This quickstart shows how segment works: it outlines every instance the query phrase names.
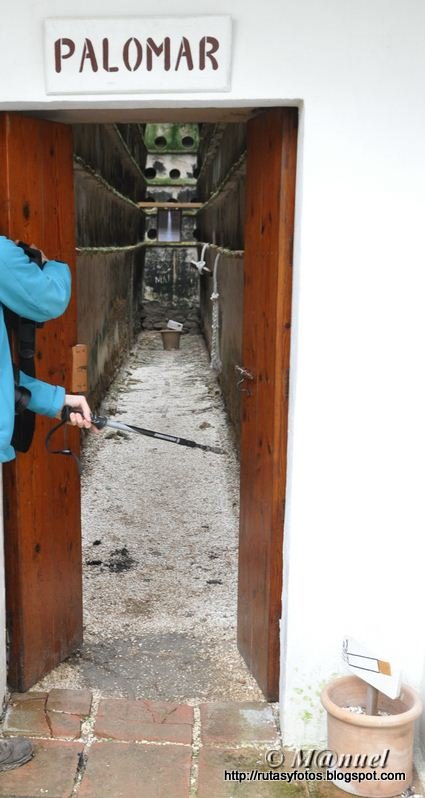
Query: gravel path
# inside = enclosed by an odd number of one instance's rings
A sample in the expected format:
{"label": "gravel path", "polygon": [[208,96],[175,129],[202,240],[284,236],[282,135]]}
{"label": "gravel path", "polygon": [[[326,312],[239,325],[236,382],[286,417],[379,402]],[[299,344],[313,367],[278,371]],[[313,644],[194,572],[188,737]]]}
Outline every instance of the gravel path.
{"label": "gravel path", "polygon": [[226,452],[225,456],[202,452],[136,435],[106,430],[100,436],[89,435],[84,448],[82,498],[84,564],[85,638],[83,649],[37,685],[41,688],[87,686],[106,695],[142,696],[160,700],[231,700],[262,699],[262,695],[238,654],[235,643],[239,472],[233,441],[214,374],[210,371],[204,343],[200,336],[183,336],[180,350],[164,351],[158,333],[144,332],[140,337],[103,403],[102,412],[120,420],[222,447]]}

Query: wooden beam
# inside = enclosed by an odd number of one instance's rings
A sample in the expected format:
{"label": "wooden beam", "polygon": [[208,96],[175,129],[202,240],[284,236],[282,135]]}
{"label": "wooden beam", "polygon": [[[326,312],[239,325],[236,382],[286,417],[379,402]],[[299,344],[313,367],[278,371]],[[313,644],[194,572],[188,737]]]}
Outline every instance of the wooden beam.
{"label": "wooden beam", "polygon": [[153,240],[144,240],[143,244],[146,248],[157,247],[161,248],[168,247],[172,247],[189,248],[196,247],[200,245],[198,241],[185,241],[181,242],[162,241],[158,241],[158,239]]}
{"label": "wooden beam", "polygon": [[197,202],[162,202],[146,201],[142,201],[137,203],[139,207],[144,208],[150,208],[154,209],[158,208],[163,209],[199,209],[203,207],[203,203]]}
{"label": "wooden beam", "polygon": [[82,123],[158,123],[231,123],[245,122],[258,113],[258,109],[250,107],[218,107],[212,108],[196,107],[188,108],[168,107],[154,108],[150,107],[124,108],[79,108],[65,109],[48,107],[47,105],[42,109],[26,112],[29,115],[63,123],[73,124]]}

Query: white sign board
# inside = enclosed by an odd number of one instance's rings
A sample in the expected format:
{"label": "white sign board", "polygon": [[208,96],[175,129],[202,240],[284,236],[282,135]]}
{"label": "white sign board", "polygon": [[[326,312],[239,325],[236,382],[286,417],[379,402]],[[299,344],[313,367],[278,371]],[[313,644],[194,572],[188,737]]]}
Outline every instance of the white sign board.
{"label": "white sign board", "polygon": [[216,92],[230,90],[232,23],[230,16],[201,16],[197,17],[162,17],[73,19],[45,19],[45,70],[46,90],[48,94],[178,92]]}
{"label": "white sign board", "polygon": [[401,673],[381,652],[378,657],[377,652],[369,649],[368,647],[352,638],[346,637],[343,642],[343,658],[348,667],[351,672],[386,695],[393,699],[397,698],[400,694],[401,684]]}

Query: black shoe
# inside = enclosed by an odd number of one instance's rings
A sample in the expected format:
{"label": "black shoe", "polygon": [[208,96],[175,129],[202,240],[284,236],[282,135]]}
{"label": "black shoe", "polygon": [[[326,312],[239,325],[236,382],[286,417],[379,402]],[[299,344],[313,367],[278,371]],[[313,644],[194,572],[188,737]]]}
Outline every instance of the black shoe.
{"label": "black shoe", "polygon": [[17,737],[13,738],[4,738],[0,739],[0,772],[16,768],[28,762],[33,757],[33,749],[30,740],[24,737]]}

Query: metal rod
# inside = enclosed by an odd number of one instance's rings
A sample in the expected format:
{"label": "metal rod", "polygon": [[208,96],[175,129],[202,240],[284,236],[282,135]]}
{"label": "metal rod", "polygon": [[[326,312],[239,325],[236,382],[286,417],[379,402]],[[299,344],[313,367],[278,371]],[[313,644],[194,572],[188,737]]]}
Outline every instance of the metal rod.
{"label": "metal rod", "polygon": [[378,693],[378,689],[371,685],[367,685],[366,702],[366,715],[377,715]]}
{"label": "metal rod", "polygon": [[202,450],[219,454],[225,454],[221,448],[204,444],[198,443],[189,439],[184,438],[162,433],[122,422],[110,420],[108,417],[92,414],[92,422],[99,430],[106,426],[111,428],[129,432],[134,432],[139,434],[179,445],[186,446],[192,448],[198,448]]}

